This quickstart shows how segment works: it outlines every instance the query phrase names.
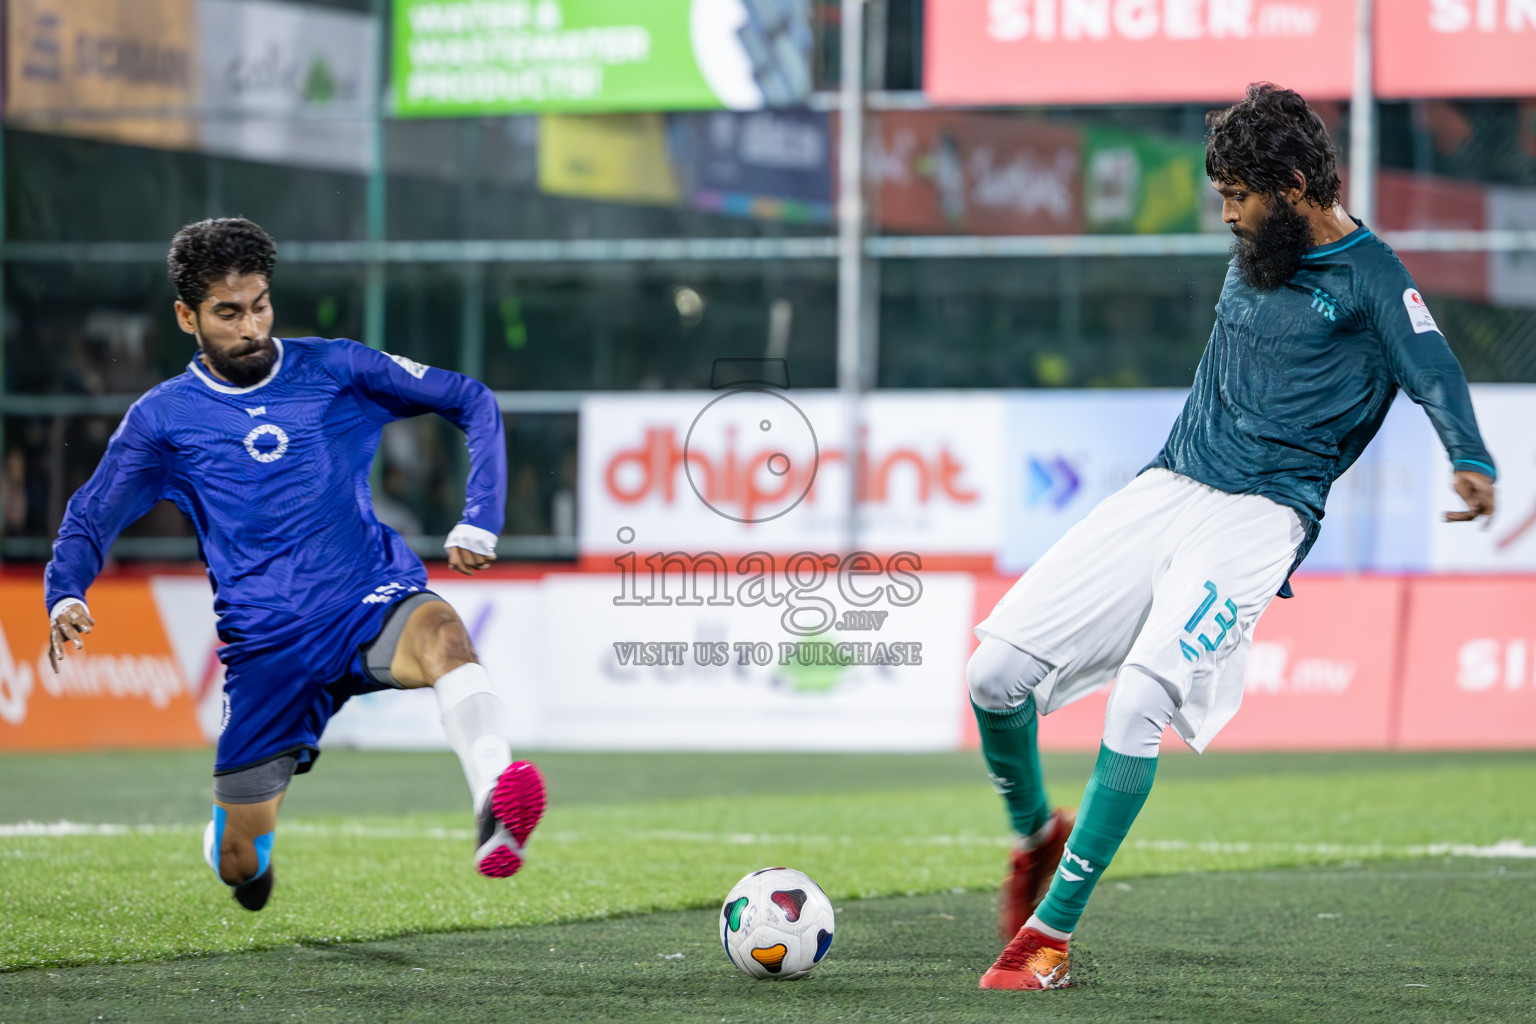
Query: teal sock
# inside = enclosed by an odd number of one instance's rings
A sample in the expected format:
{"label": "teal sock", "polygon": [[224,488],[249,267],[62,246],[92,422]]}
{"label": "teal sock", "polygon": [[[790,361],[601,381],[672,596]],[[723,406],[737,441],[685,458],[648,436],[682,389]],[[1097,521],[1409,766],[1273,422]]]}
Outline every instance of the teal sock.
{"label": "teal sock", "polygon": [[1046,824],[1051,810],[1044,788],[1038,753],[1036,708],[1031,694],[1020,706],[1002,711],[991,711],[972,704],[978,725],[982,752],[994,783],[1003,797],[1014,829],[1025,837],[1034,833]]}
{"label": "teal sock", "polygon": [[1065,933],[1074,931],[1095,885],[1123,841],[1152,788],[1157,764],[1157,757],[1133,757],[1117,753],[1102,745],[1062,861],[1046,896],[1035,913],[1042,922]]}

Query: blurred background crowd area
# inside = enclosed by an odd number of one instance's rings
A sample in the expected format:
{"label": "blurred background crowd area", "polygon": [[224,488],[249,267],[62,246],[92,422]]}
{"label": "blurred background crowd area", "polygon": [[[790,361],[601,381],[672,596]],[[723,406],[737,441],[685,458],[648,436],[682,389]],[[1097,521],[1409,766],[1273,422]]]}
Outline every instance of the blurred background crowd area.
{"label": "blurred background crowd area", "polygon": [[[646,14],[603,0],[489,0],[478,5],[427,0],[11,0],[5,5],[7,65],[3,138],[3,473],[0,477],[0,558],[44,558],[68,497],[93,470],[118,419],[137,394],[184,368],[194,343],[175,326],[163,259],[170,235],[203,216],[249,216],[277,237],[276,334],[352,338],[482,379],[502,397],[511,459],[507,535],[525,539],[509,553],[543,558],[575,556],[578,407],[583,392],[707,388],[716,357],[785,357],[796,389],[838,386],[838,155],[843,5],[833,0],[661,0]],[[871,0],[863,6],[862,383],[873,388],[1185,388],[1209,333],[1229,239],[1202,165],[1205,114],[1226,101],[1144,103],[1135,88],[1111,104],[936,103],[932,95],[934,23],[922,0]],[[1536,229],[1536,99],[1489,96],[1373,99],[1375,227],[1388,232]],[[1474,245],[1403,253],[1472,382],[1536,382],[1536,251]],[[489,40],[565,37],[608,59],[635,43],[624,22],[651,19],[648,47],[657,60],[698,62],[698,75],[580,82],[576,64],[541,79],[544,99],[499,97],[451,74]],[[441,537],[458,517],[463,444],[449,424],[429,417],[389,428],[374,485],[380,516],[412,538]],[[189,527],[165,505],[130,530],[127,551],[145,557],[190,555]],[[709,18],[726,18],[751,74],[709,68]],[[1353,122],[1348,95],[1313,95],[1347,164]],[[674,10],[695,54],[669,57],[666,20]]]}

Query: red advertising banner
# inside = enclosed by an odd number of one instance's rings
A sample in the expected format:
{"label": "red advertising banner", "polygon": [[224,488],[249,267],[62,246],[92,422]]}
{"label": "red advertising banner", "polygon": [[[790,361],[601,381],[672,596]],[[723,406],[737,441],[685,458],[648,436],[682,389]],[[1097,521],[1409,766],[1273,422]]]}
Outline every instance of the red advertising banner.
{"label": "red advertising banner", "polygon": [[1217,101],[1236,101],[1251,81],[1270,80],[1295,89],[1312,100],[1346,98],[1351,92],[1355,0],[929,0],[926,6],[925,89],[935,102],[955,104],[1010,104]]}
{"label": "red advertising banner", "polygon": [[1376,4],[1376,90],[1383,98],[1407,98],[1536,95],[1536,4],[1528,0],[1395,0]]}
{"label": "red advertising banner", "polygon": [[1388,746],[1392,688],[1396,674],[1405,581],[1391,578],[1303,578],[1295,581],[1295,598],[1272,601],[1257,626],[1247,660],[1242,708],[1211,744],[1211,750],[1287,750],[1382,749]]}
{"label": "red advertising banner", "polygon": [[1082,138],[1078,128],[1012,115],[939,112],[891,112],[880,117],[880,143],[871,171],[878,185],[877,218],[881,228],[896,231],[981,234],[1080,234],[1084,229],[1082,193]]}
{"label": "red advertising banner", "polygon": [[[1247,660],[1243,707],[1211,744],[1212,751],[1378,749],[1387,748],[1405,582],[1395,578],[1299,578],[1295,599],[1274,601],[1259,622]],[[1047,750],[1090,751],[1100,746],[1108,688],[1042,718],[1039,728],[1040,747]],[[984,616],[1009,584],[988,585],[991,578],[979,577],[976,593],[979,614]],[[1165,747],[1182,749],[1183,743],[1171,730],[1164,738]],[[973,724],[964,737],[967,747],[977,743]]]}
{"label": "red advertising banner", "polygon": [[1409,749],[1536,747],[1536,578],[1506,579],[1485,576],[1476,578],[1421,578],[1411,584],[1397,746]]}

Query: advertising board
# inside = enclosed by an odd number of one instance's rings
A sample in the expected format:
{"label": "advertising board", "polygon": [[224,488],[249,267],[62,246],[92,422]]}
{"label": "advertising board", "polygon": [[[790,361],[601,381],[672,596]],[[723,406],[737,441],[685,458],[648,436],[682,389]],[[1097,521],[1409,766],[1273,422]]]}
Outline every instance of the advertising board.
{"label": "advertising board", "polygon": [[[932,571],[873,553],[860,560],[811,552],[774,570],[673,553],[665,563],[636,559],[608,572],[550,574],[534,579],[433,580],[431,586],[455,606],[503,703],[502,729],[516,750],[973,750],[978,740],[964,684],[964,665],[975,645],[973,629],[1016,578],[992,573]],[[1213,750],[1444,749],[1536,746],[1536,575],[1311,577],[1297,579],[1295,599],[1274,601],[1260,621],[1246,662],[1244,705],[1211,745]],[[197,747],[215,743],[222,723],[222,675],[208,583],[197,575],[100,580],[88,595],[98,623],[85,652],[72,652],[56,676],[48,665],[38,579],[0,580],[0,751]],[[389,691],[353,697],[332,721],[322,741],[327,748],[445,749],[437,702],[431,691]],[[1102,734],[1107,689],[1041,718],[1043,749],[1094,751]],[[1171,731],[1164,744],[1183,747]]]}
{"label": "advertising board", "polygon": [[196,142],[196,124],[190,113],[197,100],[195,0],[12,0],[6,6],[7,85],[4,100],[7,120],[31,130],[98,138],[135,145],[190,149]]}
{"label": "advertising board", "polygon": [[537,171],[539,190],[554,195],[671,206],[680,198],[670,158],[664,120],[660,114],[613,116],[577,116],[553,114],[539,117]]}
{"label": "advertising board", "polygon": [[206,742],[197,716],[198,693],[176,657],[147,582],[140,580],[99,581],[90,592],[90,609],[97,623],[85,650],[69,650],[54,672],[48,654],[48,624],[37,581],[0,581],[0,751],[63,750],[128,747],[193,747]]}
{"label": "advertising board", "polygon": [[1092,126],[1084,129],[1083,142],[1085,228],[1091,232],[1130,234],[1180,233],[1227,230],[1221,219],[1221,200],[1205,173],[1205,146],[1200,143],[1101,126]]}
{"label": "advertising board", "polygon": [[1536,64],[1529,60],[1536,37],[1536,5],[1527,0],[1393,0],[1375,7],[1375,73],[1377,94],[1385,98],[1408,98],[1536,95]]}
{"label": "advertising board", "polygon": [[847,408],[835,393],[782,391],[764,388],[697,393],[594,395],[583,400],[579,460],[579,543],[582,556],[604,567],[626,551],[712,550],[730,556],[750,552],[847,551],[860,546],[885,554],[906,549],[929,557],[971,559],[970,565],[990,565],[1000,539],[1002,491],[996,468],[1003,464],[1005,405],[999,394],[895,393],[870,395],[863,401],[857,474],[862,481],[856,539],[848,536],[850,486]]}
{"label": "advertising board", "polygon": [[1074,234],[1083,231],[1081,133],[1076,127],[1012,115],[934,111],[885,113],[879,120],[878,146],[871,156],[870,173],[876,185],[876,216],[884,230],[960,234]]}
{"label": "advertising board", "polygon": [[1440,749],[1536,746],[1536,580],[1528,577],[1504,580],[1493,578],[1425,578],[1413,582],[1406,628],[1398,745],[1408,749]]}
{"label": "advertising board", "polygon": [[367,173],[373,161],[372,106],[378,89],[377,22],[364,14],[268,0],[199,0],[198,25],[201,96],[199,134],[202,148],[209,152],[255,160]]}
{"label": "advertising board", "polygon": [[832,141],[826,114],[803,111],[762,111],[746,113],[724,112],[674,114],[667,120],[674,162],[689,203],[696,209],[758,219],[806,223],[829,223],[832,218]]}
{"label": "advertising board", "polygon": [[[1109,103],[1237,100],[1250,81],[1277,81],[1312,99],[1345,99],[1351,91],[1355,0],[929,0],[925,12],[925,90],[940,103]],[[1529,0],[1391,0],[1374,4],[1374,76],[1377,95],[1391,99],[1529,96],[1536,92],[1536,66],[1528,59],[1536,28],[1536,5]]]}
{"label": "advertising board", "polygon": [[1131,481],[1157,453],[1184,404],[1187,392],[1180,390],[1042,390],[1008,392],[1006,436],[1009,448],[1000,474],[1004,484],[1003,535],[997,563],[1003,571],[1021,571],[1036,560],[1102,500]]}
{"label": "advertising board", "polygon": [[855,750],[949,750],[958,746],[964,702],[963,669],[972,586],[969,574],[924,572],[886,565],[882,572],[812,571],[807,564],[765,577],[764,589],[781,601],[752,601],[750,580],[733,575],[723,595],[701,584],[710,597],[691,606],[658,588],[656,603],[640,604],[632,580],[611,573],[546,577],[543,602],[546,645],[559,656],[559,674],[544,681],[539,697],[544,743],[562,749]]}
{"label": "advertising board", "polygon": [[762,108],[798,102],[809,92],[812,42],[808,3],[763,0],[509,0],[399,0],[394,5],[394,53],[395,109],[401,116],[439,117],[539,111],[600,112]]}
{"label": "advertising board", "polygon": [[[880,571],[867,571],[872,562],[818,572],[809,562],[763,577],[731,572],[654,570],[640,561],[631,572],[556,574],[532,581],[433,582],[432,588],[451,602],[466,624],[503,704],[503,729],[515,749],[656,750],[947,750],[959,744],[965,637],[972,600],[969,574],[929,573],[881,560]],[[397,749],[445,748],[435,697],[427,691],[386,691],[352,698],[331,723],[326,744]],[[765,600],[753,602],[751,590],[760,584]]]}
{"label": "advertising board", "polygon": [[1251,81],[1281,82],[1311,99],[1340,99],[1350,95],[1355,0],[928,0],[925,10],[925,90],[935,102],[955,104],[1004,103],[1026,104],[1215,101],[1236,101]]}

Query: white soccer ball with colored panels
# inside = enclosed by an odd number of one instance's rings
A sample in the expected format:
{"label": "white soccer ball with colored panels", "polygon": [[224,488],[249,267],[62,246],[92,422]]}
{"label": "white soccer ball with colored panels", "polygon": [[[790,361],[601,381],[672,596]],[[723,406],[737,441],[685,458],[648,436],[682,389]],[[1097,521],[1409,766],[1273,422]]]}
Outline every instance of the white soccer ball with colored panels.
{"label": "white soccer ball with colored panels", "polygon": [[759,979],[793,980],[806,976],[829,952],[834,932],[834,910],[828,897],[808,875],[790,868],[774,867],[758,870],[742,878],[731,890],[721,910],[720,931],[722,942],[732,963],[748,974]]}

